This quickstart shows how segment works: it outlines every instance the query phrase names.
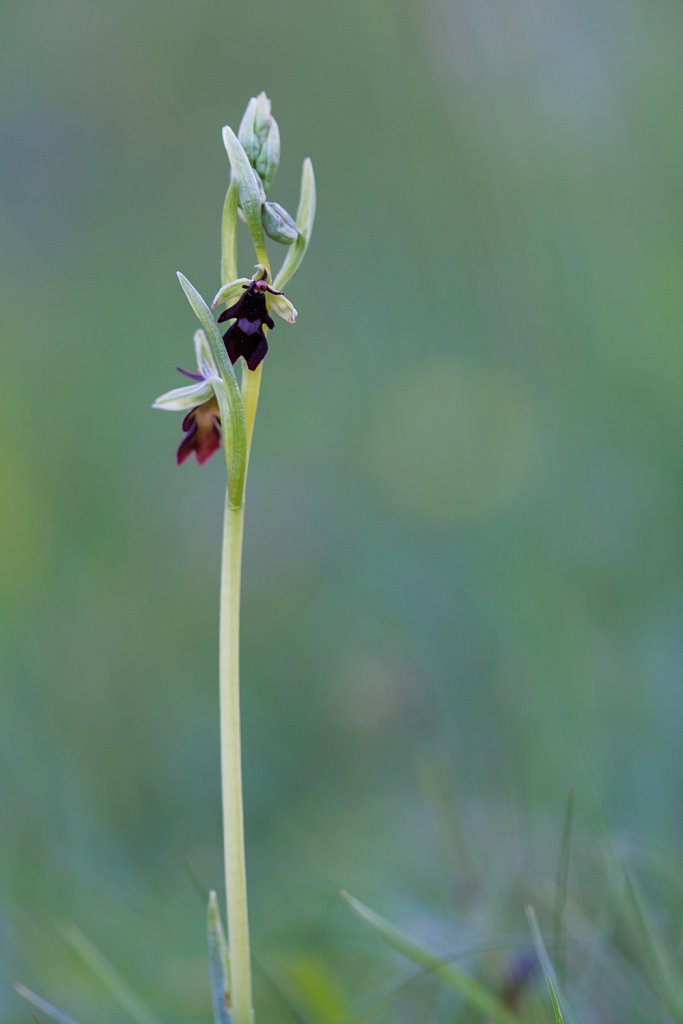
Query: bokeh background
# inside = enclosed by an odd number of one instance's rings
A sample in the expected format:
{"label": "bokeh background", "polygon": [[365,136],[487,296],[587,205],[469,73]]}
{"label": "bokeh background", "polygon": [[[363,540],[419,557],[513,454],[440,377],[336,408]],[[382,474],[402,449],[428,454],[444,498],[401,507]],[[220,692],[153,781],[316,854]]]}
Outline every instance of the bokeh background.
{"label": "bokeh background", "polygon": [[[151,412],[152,398],[177,384],[175,366],[190,364],[193,318],[174,276],[181,268],[208,297],[218,286],[219,221],[228,169],[219,128],[238,123],[249,95],[267,89],[282,131],[283,155],[272,198],[295,209],[301,159],[312,156],[318,181],[318,220],[308,257],[288,292],[301,313],[296,328],[277,327],[267,362],[250,479],[244,593],[243,702],[249,873],[261,1019],[287,1020],[277,987],[306,1021],[342,1021],[407,973],[339,902],[344,886],[434,945],[524,930],[523,902],[555,865],[568,785],[587,837],[597,820],[636,844],[677,846],[681,835],[682,575],[683,178],[681,4],[640,0],[383,0],[230,2],[3,0],[0,14],[0,297],[2,308],[0,819],[0,1010],[5,1021],[26,1021],[30,1011],[10,989],[18,977],[83,1020],[118,1021],[122,1014],[62,937],[63,922],[76,922],[165,1021],[209,1020],[202,886],[220,886],[216,625],[223,466],[174,465],[179,417]],[[398,992],[376,1020],[441,1020],[437,996],[418,985]],[[239,266],[246,275],[254,262],[243,238]]]}

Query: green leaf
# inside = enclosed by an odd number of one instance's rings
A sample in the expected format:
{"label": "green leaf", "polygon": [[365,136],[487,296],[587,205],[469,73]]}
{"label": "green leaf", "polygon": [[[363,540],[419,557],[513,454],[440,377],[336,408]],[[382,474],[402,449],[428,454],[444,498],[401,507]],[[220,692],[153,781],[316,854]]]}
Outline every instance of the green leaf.
{"label": "green leaf", "polygon": [[239,508],[243,502],[246,473],[246,430],[242,398],[235,373],[226,351],[219,328],[207,304],[188,279],[179,271],[177,275],[184,292],[205,333],[222,379],[222,385],[218,382],[212,382],[220,410],[226,463],[228,471],[228,497],[232,508]]}
{"label": "green leaf", "polygon": [[558,998],[553,985],[550,975],[546,974],[545,977],[546,983],[548,988],[555,1017],[556,1024],[565,1024]]}
{"label": "green leaf", "polygon": [[265,242],[261,220],[261,208],[265,198],[261,181],[252,167],[240,141],[229,126],[224,126],[223,131],[223,140],[230,162],[234,179],[237,184],[240,203],[248,227],[256,248],[264,248]]}
{"label": "green leaf", "polygon": [[297,270],[303,259],[309,243],[315,218],[316,206],[316,188],[312,162],[307,158],[303,162],[299,202],[296,219],[296,225],[299,232],[299,238],[292,245],[288,251],[282,266],[275,279],[274,286],[277,290],[281,290]]}
{"label": "green leaf", "polygon": [[630,905],[632,927],[648,962],[649,969],[656,989],[676,1020],[683,1021],[683,998],[680,974],[675,968],[670,954],[658,933],[651,915],[639,887],[631,873],[624,867],[624,881]]}
{"label": "green leaf", "polygon": [[555,972],[544,942],[533,907],[527,906],[525,911],[532,935],[537,955],[546,980],[555,1012],[556,1019],[563,1024],[571,1024],[571,1018],[565,1003],[561,996]]}
{"label": "green leaf", "polygon": [[447,960],[440,958],[417,944],[385,919],[347,893],[342,892],[342,897],[356,914],[394,949],[414,963],[428,970],[460,995],[471,1007],[498,1024],[520,1024],[520,1018],[505,1006],[481,984],[468,975],[459,971],[450,965]]}
{"label": "green leaf", "polygon": [[64,936],[72,948],[104,986],[108,988],[122,1006],[137,1024],[160,1024],[154,1014],[145,1006],[126,981],[93,943],[74,925],[67,925],[63,930]]}
{"label": "green leaf", "polygon": [[231,1024],[231,1015],[228,1008],[229,1004],[229,955],[227,943],[223,929],[215,890],[209,893],[207,920],[208,932],[208,948],[209,970],[214,1018],[215,1024]]}
{"label": "green leaf", "polygon": [[573,790],[569,789],[568,793],[556,883],[556,891],[554,911],[554,949],[560,975],[564,983],[565,971],[565,919],[567,899],[573,813]]}
{"label": "green leaf", "polygon": [[35,993],[21,984],[15,984],[15,991],[35,1007],[46,1015],[57,1024],[76,1024],[76,1022],[69,1016],[56,1008]]}

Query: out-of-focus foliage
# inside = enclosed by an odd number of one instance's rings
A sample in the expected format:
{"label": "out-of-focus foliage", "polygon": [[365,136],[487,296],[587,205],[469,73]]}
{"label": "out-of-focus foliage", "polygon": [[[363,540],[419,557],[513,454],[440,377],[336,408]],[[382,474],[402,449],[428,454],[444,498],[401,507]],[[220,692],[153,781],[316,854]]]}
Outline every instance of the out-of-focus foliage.
{"label": "out-of-focus foliage", "polygon": [[[210,1019],[203,902],[185,867],[186,855],[205,888],[221,885],[215,657],[223,466],[174,466],[179,424],[149,407],[190,360],[194,321],[174,276],[179,267],[209,296],[218,288],[219,222],[228,172],[219,129],[238,122],[248,97],[266,88],[286,141],[273,199],[294,208],[302,157],[315,162],[320,204],[310,257],[290,289],[300,321],[276,328],[268,357],[250,481],[244,600],[244,739],[252,914],[262,1020],[285,1019],[278,986],[309,1020],[333,1022],[409,974],[352,917],[337,896],[343,885],[439,951],[505,934],[527,935],[522,905],[554,873],[567,785],[588,830],[604,815],[611,832],[679,843],[683,550],[681,278],[683,267],[682,5],[629,0],[608,6],[584,0],[363,0],[262,3],[4,0],[0,17],[0,302],[2,313],[0,669],[0,1011],[13,1024],[31,1013],[8,989],[17,976],[82,1021],[119,1021],[120,1012],[63,939],[60,922],[74,920],[164,1021]],[[428,978],[396,996],[379,1020],[440,1020],[439,988]],[[479,887],[455,887],[469,853]],[[681,902],[672,886],[659,905]]]}

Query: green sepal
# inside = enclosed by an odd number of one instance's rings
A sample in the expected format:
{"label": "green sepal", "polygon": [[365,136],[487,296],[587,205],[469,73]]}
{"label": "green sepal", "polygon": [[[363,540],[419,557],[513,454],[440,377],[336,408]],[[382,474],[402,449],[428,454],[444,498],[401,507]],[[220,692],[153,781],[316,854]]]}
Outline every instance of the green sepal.
{"label": "green sepal", "polygon": [[249,286],[251,279],[243,278],[239,278],[222,285],[211,303],[212,310],[219,304],[224,304],[229,306],[233,304],[241,294],[245,286]]}
{"label": "green sepal", "polygon": [[299,233],[297,241],[292,244],[274,281],[274,288],[281,290],[294,274],[302,261],[309,243],[315,218],[316,200],[316,193],[315,180],[312,163],[308,157],[303,162],[299,202],[296,219],[296,225]]}
{"label": "green sepal", "polygon": [[215,1024],[231,1024],[232,1019],[229,1009],[230,993],[229,955],[227,943],[223,929],[217,900],[216,891],[211,891],[209,895],[207,919],[209,972],[213,1011]]}
{"label": "green sepal", "polygon": [[204,331],[200,329],[195,332],[193,339],[197,369],[203,379],[188,385],[168,391],[157,398],[153,404],[152,408],[169,411],[186,411],[209,400],[214,395],[210,379],[218,377],[218,373],[213,356]]}
{"label": "green sepal", "polygon": [[240,203],[246,223],[256,247],[263,248],[265,243],[261,219],[261,206],[265,199],[262,183],[258,175],[252,167],[248,157],[238,138],[229,126],[224,126],[223,131],[223,140],[230,161],[233,177],[237,184]]}
{"label": "green sepal", "polygon": [[299,233],[296,223],[289,213],[278,203],[266,202],[262,209],[262,224],[268,236],[279,243],[290,245],[297,241]]}
{"label": "green sepal", "polygon": [[206,380],[214,376],[218,376],[218,372],[211,348],[209,344],[205,333],[202,329],[198,329],[193,336],[196,362],[198,371]]}
{"label": "green sepal", "polygon": [[199,382],[169,391],[158,397],[154,402],[152,408],[167,411],[187,411],[210,400],[213,396],[213,389],[211,384],[207,379]]}
{"label": "green sepal", "polygon": [[290,324],[294,324],[298,315],[296,309],[289,299],[283,294],[277,294],[269,293],[266,300],[268,307],[279,315],[283,319]]}

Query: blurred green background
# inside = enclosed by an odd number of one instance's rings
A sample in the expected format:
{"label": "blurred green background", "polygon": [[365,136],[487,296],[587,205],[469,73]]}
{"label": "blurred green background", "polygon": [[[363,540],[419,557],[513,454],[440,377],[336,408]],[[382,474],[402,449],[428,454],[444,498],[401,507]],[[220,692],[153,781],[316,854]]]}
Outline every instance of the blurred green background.
{"label": "blurred green background", "polygon": [[[238,124],[249,95],[267,89],[282,131],[283,157],[272,198],[294,209],[302,158],[312,156],[318,181],[318,218],[309,255],[288,292],[300,312],[297,327],[278,326],[267,358],[250,481],[244,593],[243,700],[249,875],[261,1019],[283,1020],[268,975],[308,1020],[333,1021],[406,974],[339,902],[343,886],[438,946],[492,922],[453,882],[467,857],[481,868],[479,891],[493,904],[504,873],[554,871],[566,789],[575,786],[579,813],[604,815],[614,832],[677,845],[681,832],[683,476],[681,472],[683,264],[682,5],[572,0],[294,0],[262,3],[2,0],[0,15],[0,294],[2,305],[0,820],[0,1011],[5,1021],[26,1021],[30,1012],[9,987],[19,977],[85,1022],[121,1020],[116,1004],[87,974],[60,934],[63,921],[75,921],[167,1021],[209,1020],[202,904],[186,868],[187,855],[202,885],[221,886],[215,629],[224,467],[173,464],[180,418],[151,411],[153,397],[179,383],[174,366],[190,364],[194,320],[174,276],[181,268],[207,297],[218,288],[219,221],[228,169],[219,128]],[[405,993],[379,1019],[423,1021]],[[505,927],[524,932],[522,895],[505,910]],[[254,260],[243,238],[239,270],[249,275]]]}

